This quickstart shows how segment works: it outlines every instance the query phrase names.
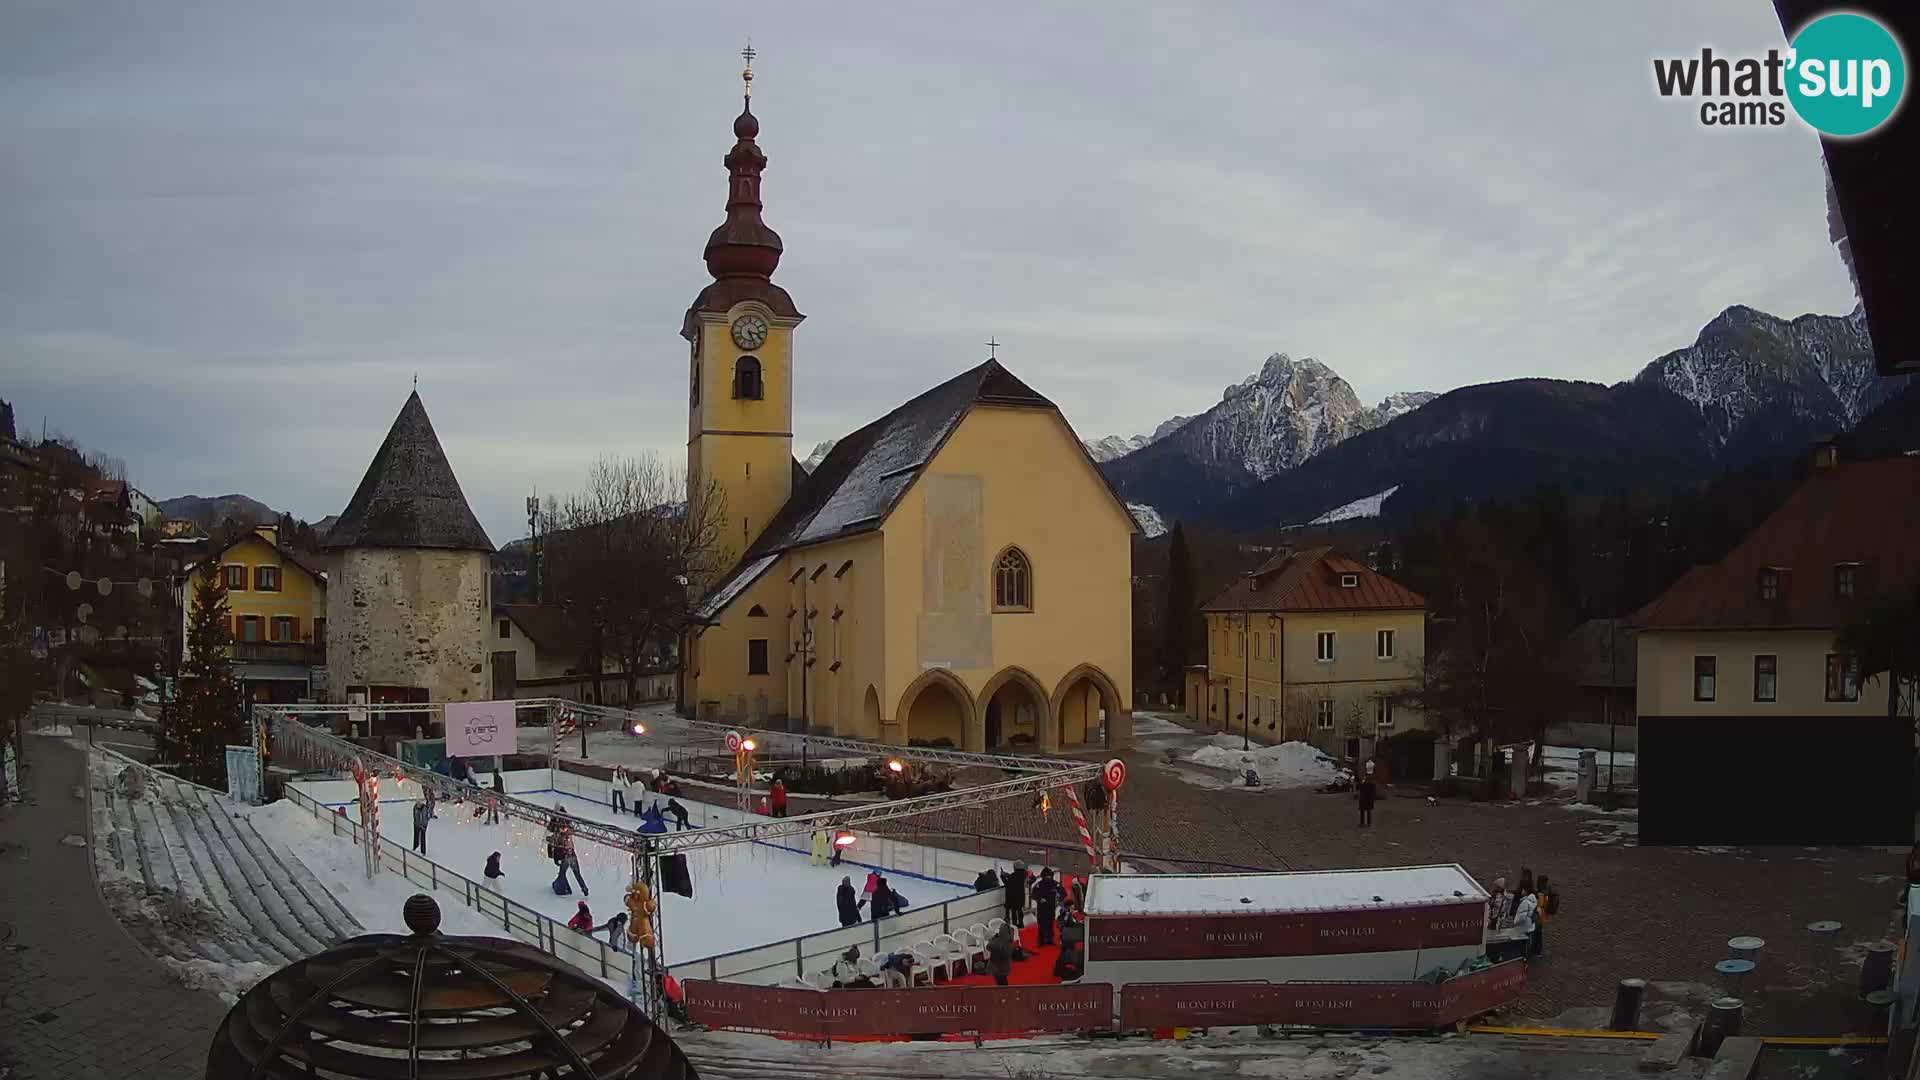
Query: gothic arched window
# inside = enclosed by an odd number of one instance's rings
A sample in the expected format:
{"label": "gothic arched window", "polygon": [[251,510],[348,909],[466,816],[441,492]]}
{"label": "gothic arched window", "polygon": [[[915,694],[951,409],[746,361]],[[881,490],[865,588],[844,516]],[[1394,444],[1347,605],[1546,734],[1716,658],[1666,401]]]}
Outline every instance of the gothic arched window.
{"label": "gothic arched window", "polygon": [[1016,547],[1008,547],[996,560],[993,573],[993,594],[995,610],[1032,611],[1032,569],[1028,557]]}
{"label": "gothic arched window", "polygon": [[757,358],[752,356],[742,356],[736,362],[734,374],[734,398],[739,399],[761,400],[763,396],[762,367]]}

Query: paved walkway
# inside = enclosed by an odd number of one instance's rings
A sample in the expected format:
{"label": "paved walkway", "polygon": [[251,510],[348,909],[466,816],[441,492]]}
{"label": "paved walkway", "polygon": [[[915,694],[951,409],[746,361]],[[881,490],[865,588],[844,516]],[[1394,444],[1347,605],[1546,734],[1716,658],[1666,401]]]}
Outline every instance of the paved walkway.
{"label": "paved walkway", "polygon": [[27,801],[0,809],[0,1076],[10,1080],[112,1080],[138,1075],[145,1080],[196,1080],[204,1075],[206,1049],[228,1007],[211,993],[187,990],[133,941],[103,905],[96,888],[89,850],[63,843],[64,837],[88,835],[84,753],[62,739],[28,734],[30,768],[21,779]]}

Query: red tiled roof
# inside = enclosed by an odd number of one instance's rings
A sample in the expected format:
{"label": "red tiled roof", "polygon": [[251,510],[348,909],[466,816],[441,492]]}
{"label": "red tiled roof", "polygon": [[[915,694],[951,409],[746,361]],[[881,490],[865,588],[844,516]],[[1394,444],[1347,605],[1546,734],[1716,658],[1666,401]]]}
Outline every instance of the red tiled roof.
{"label": "red tiled roof", "polygon": [[[1330,548],[1318,548],[1276,556],[1249,575],[1242,577],[1213,599],[1203,611],[1306,611],[1423,609],[1424,598],[1389,578]],[[1341,574],[1355,574],[1359,579],[1356,587],[1342,587],[1340,581]]]}
{"label": "red tiled roof", "polygon": [[[1849,620],[1856,600],[1835,596],[1835,566],[1856,563],[1854,597],[1914,588],[1920,576],[1920,457],[1899,457],[1815,469],[1790,498],[1718,563],[1691,568],[1679,581],[1633,616],[1632,625],[1645,629],[1686,629],[1839,628]],[[1778,599],[1762,599],[1761,573],[1769,568],[1777,574]]]}

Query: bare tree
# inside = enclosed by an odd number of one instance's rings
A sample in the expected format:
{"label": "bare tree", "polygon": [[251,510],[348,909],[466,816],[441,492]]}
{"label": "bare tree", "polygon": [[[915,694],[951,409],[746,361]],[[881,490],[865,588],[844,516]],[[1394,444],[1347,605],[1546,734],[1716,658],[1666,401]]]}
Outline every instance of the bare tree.
{"label": "bare tree", "polygon": [[582,490],[548,500],[545,569],[548,592],[578,637],[594,679],[594,701],[603,703],[598,676],[612,659],[624,674],[627,701],[633,701],[641,668],[666,661],[673,643],[690,620],[693,601],[732,558],[722,543],[724,495],[711,484],[695,498],[687,498],[681,472],[654,455],[635,458],[607,457],[592,464]]}

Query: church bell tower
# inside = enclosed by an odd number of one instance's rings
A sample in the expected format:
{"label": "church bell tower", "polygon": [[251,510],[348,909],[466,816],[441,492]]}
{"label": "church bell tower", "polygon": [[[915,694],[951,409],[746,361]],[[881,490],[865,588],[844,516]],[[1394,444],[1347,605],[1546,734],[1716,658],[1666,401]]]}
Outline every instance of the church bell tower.
{"label": "church bell tower", "polygon": [[722,545],[736,558],[744,554],[791,496],[794,466],[792,451],[792,332],[803,318],[784,289],[770,281],[783,252],[780,236],[762,220],[761,176],[768,161],[755,142],[760,124],[751,111],[752,48],[743,49],[745,103],[732,128],[737,140],[723,161],[730,176],[725,221],[711,233],[703,256],[712,278],[684,315],[682,335],[689,343],[689,499],[698,499],[716,491],[725,501]]}

